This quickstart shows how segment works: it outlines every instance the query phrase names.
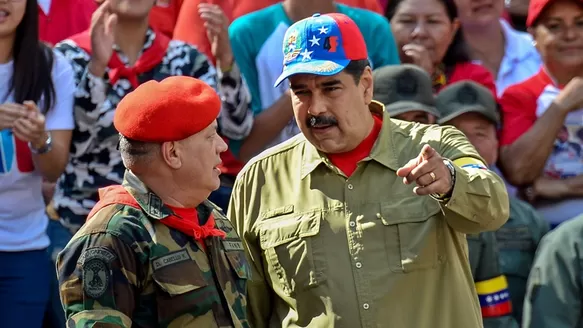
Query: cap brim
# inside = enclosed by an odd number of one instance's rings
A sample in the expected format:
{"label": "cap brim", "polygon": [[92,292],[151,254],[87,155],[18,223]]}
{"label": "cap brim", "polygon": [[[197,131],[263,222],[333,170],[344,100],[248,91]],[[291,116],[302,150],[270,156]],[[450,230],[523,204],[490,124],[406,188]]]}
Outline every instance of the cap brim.
{"label": "cap brim", "polygon": [[298,74],[312,74],[324,76],[329,76],[334,75],[339,73],[349,64],[350,60],[340,60],[336,61],[320,60],[312,60],[307,62],[301,62],[293,63],[284,68],[282,73],[275,82],[274,87],[279,86],[283,81],[291,76]]}
{"label": "cap brim", "polygon": [[440,114],[435,107],[426,105],[418,102],[412,101],[398,101],[385,106],[385,109],[390,116],[400,115],[407,112],[416,111],[421,111],[426,112],[439,118]]}
{"label": "cap brim", "polygon": [[442,124],[452,120],[453,119],[463,114],[470,113],[477,113],[482,115],[485,117],[495,125],[499,124],[499,123],[495,118],[488,114],[488,111],[482,106],[467,106],[469,107],[462,108],[455,112],[443,117],[439,118],[437,121],[438,124]]}

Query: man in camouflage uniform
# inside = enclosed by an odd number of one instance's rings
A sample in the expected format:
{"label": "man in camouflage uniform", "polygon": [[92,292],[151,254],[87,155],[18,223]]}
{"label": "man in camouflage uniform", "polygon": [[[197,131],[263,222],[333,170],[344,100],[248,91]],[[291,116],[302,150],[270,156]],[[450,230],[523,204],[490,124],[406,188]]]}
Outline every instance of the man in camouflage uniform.
{"label": "man in camouflage uniform", "polygon": [[583,323],[583,276],[582,272],[583,254],[583,214],[563,223],[545,236],[540,243],[528,282],[527,291],[524,303],[523,328],[580,328]]}
{"label": "man in camouflage uniform", "polygon": [[101,189],[99,201],[88,216],[88,220],[59,255],[57,260],[60,294],[69,327],[242,327],[249,327],[246,317],[246,284],[250,271],[240,239],[229,222],[214,205],[206,200],[209,194],[219,186],[220,153],[226,150],[226,145],[216,131],[221,102],[216,92],[202,81],[188,77],[171,77],[161,82],[151,81],[140,86],[121,101],[115,113],[114,124],[120,135],[120,151],[127,170],[122,184]]}
{"label": "man in camouflage uniform", "polygon": [[[528,204],[514,197],[510,197],[510,218],[497,232],[483,232],[479,234],[468,235],[469,255],[478,293],[480,297],[485,327],[518,327],[522,319],[522,310],[527,278],[533,262],[535,252],[540,241],[549,228],[545,220]],[[464,133],[491,167],[495,165],[498,155],[498,143],[496,129],[500,123],[496,101],[489,90],[482,86],[470,81],[465,81],[449,85],[437,95],[437,107],[441,115],[439,123],[445,125],[453,125]],[[491,297],[488,303],[488,295],[495,291],[499,296],[510,294],[510,303],[506,297],[497,300]],[[506,305],[511,305],[512,316],[516,320],[510,320],[510,308]]]}
{"label": "man in camouflage uniform", "polygon": [[[386,110],[392,118],[421,123],[435,123],[440,114],[436,108],[435,99],[433,94],[431,78],[425,71],[414,65],[405,64],[397,66],[387,66],[377,69],[373,72],[374,84],[374,99],[384,104]],[[471,272],[477,288],[483,290],[483,286],[490,281],[501,280],[505,279],[501,272],[499,261],[499,253],[494,232],[488,231],[477,234],[467,234]],[[509,311],[492,313],[486,306],[483,310],[485,328],[517,328],[518,324]]]}

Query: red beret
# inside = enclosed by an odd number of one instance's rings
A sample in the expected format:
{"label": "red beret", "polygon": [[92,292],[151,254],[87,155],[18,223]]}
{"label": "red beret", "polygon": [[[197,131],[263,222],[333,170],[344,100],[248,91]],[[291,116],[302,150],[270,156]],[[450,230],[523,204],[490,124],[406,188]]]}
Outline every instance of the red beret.
{"label": "red beret", "polygon": [[162,142],[182,140],[195,134],[206,128],[218,117],[221,107],[221,100],[214,89],[200,80],[190,77],[182,76],[168,77],[161,82],[149,81],[141,85],[122,99],[115,110],[113,123],[118,132],[126,138],[146,142]]}
{"label": "red beret", "polygon": [[[526,23],[526,27],[532,27],[535,22],[552,2],[555,0],[530,0],[529,5]],[[575,0],[572,2],[579,3],[583,2],[582,0]]]}

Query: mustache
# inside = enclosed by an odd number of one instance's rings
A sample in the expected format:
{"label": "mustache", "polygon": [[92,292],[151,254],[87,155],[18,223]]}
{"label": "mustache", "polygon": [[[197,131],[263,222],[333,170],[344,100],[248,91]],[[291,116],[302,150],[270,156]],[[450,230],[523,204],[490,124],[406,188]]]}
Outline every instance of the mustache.
{"label": "mustache", "polygon": [[335,117],[329,116],[311,116],[307,117],[306,122],[307,126],[313,128],[313,127],[324,126],[329,126],[327,125],[333,126],[338,125],[338,122]]}

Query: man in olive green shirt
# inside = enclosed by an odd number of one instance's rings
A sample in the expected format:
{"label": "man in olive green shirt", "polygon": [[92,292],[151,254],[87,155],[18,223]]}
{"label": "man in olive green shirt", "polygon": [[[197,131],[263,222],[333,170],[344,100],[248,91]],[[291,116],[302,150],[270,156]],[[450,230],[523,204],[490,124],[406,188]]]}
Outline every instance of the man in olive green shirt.
{"label": "man in olive green shirt", "polygon": [[250,324],[254,327],[330,327],[467,328],[482,327],[479,305],[467,257],[467,244],[465,234],[498,229],[508,218],[508,197],[501,179],[486,168],[484,162],[462,133],[453,128],[423,125],[390,119],[379,103],[372,102],[373,82],[363,38],[353,21],[341,14],[327,14],[300,21],[289,28],[284,39],[284,71],[278,82],[289,77],[294,114],[302,134],[264,152],[249,162],[236,179],[229,209],[229,217],[240,235],[252,266],[252,276],[248,283],[248,307]]}
{"label": "man in olive green shirt", "polygon": [[[476,284],[481,303],[485,327],[518,327],[522,319],[522,310],[527,280],[533,261],[535,252],[542,237],[549,229],[548,224],[529,204],[514,197],[510,197],[510,216],[507,222],[496,232],[484,232],[478,235],[468,235],[471,266],[475,255],[483,245],[497,243],[497,247],[500,251],[498,260],[498,250],[491,260],[480,265],[481,275],[473,275],[477,281],[482,281]],[[468,81],[462,81],[451,85],[443,89],[437,96],[437,107],[441,115],[440,124],[454,126],[465,134],[488,164],[492,166],[496,163],[498,156],[498,143],[496,129],[500,124],[496,101],[491,92],[486,88],[474,82]],[[504,303],[493,299],[489,303],[487,298],[480,294],[482,289],[478,286],[491,285],[498,279],[500,269],[508,283],[497,284],[499,290],[510,294],[513,315],[516,320],[509,320],[510,308],[502,307]]]}

